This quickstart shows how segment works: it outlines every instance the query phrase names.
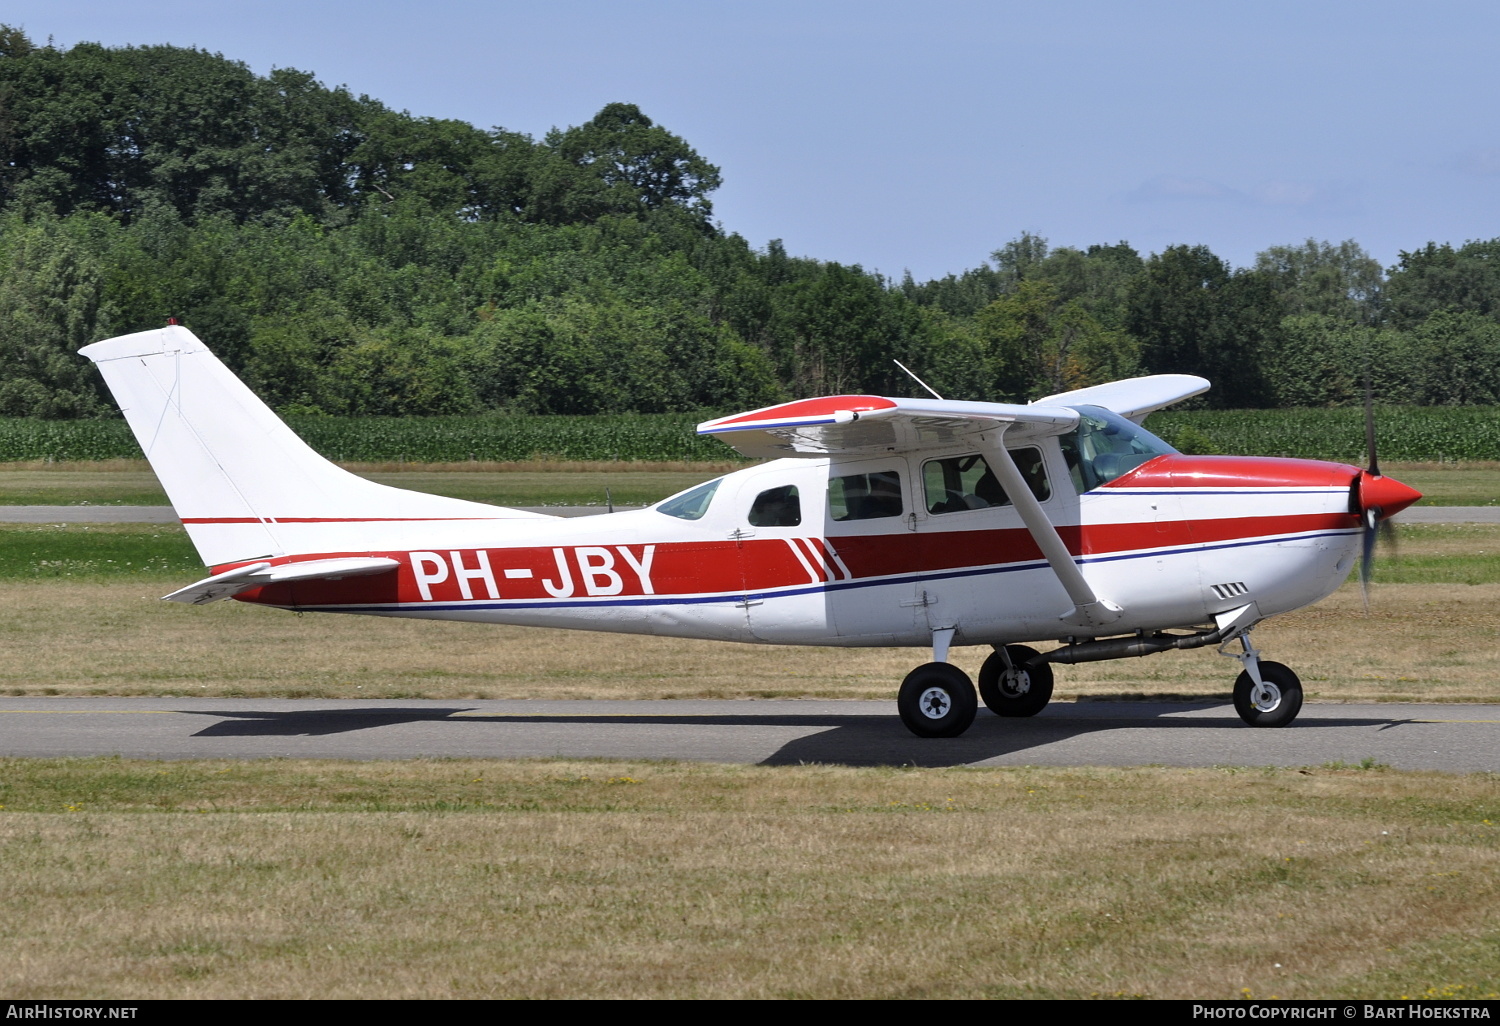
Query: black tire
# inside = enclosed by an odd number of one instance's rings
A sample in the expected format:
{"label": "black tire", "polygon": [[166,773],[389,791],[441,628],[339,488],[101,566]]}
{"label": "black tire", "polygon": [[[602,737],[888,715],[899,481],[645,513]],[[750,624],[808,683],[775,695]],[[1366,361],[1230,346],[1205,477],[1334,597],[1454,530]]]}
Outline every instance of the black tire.
{"label": "black tire", "polygon": [[898,708],[902,721],[910,731],[920,737],[956,737],[964,733],[972,723],[977,712],[977,699],[971,679],[961,670],[950,664],[933,662],[917,667],[903,680],[898,697]]}
{"label": "black tire", "polygon": [[1021,665],[1038,654],[1034,649],[1019,645],[1006,646],[1006,652],[1016,669],[1009,672],[1000,651],[994,652],[986,659],[979,673],[978,691],[986,706],[997,715],[1007,717],[1024,717],[1036,715],[1046,707],[1052,697],[1054,678],[1050,664],[1042,663],[1030,671],[1021,669]]}
{"label": "black tire", "polygon": [[1282,727],[1291,724],[1298,714],[1303,703],[1303,693],[1300,679],[1291,669],[1280,663],[1261,660],[1259,667],[1261,679],[1275,690],[1270,699],[1257,706],[1253,699],[1254,683],[1248,672],[1242,672],[1235,681],[1233,697],[1236,710],[1246,724],[1258,727]]}

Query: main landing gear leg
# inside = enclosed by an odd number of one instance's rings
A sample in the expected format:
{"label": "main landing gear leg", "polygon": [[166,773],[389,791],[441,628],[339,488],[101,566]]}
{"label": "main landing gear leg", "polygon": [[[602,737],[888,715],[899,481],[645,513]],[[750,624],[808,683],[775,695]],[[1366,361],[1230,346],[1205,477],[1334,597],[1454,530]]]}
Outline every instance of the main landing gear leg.
{"label": "main landing gear leg", "polygon": [[1247,630],[1238,635],[1243,652],[1237,653],[1224,651],[1233,639],[1220,646],[1220,654],[1239,659],[1244,668],[1234,684],[1233,699],[1236,710],[1245,723],[1259,727],[1278,727],[1290,725],[1302,707],[1303,695],[1300,679],[1291,669],[1280,663],[1259,660],[1259,651],[1251,646],[1249,634]]}

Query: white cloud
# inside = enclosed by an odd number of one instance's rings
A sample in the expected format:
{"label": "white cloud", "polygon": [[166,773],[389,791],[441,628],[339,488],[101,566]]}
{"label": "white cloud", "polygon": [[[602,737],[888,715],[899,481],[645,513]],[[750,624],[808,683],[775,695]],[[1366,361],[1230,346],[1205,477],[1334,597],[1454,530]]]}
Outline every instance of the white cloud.
{"label": "white cloud", "polygon": [[1323,199],[1323,189],[1313,183],[1288,180],[1274,180],[1259,185],[1251,192],[1255,200],[1266,206],[1279,206],[1305,207],[1317,204]]}
{"label": "white cloud", "polygon": [[1224,185],[1205,179],[1163,175],[1149,180],[1127,195],[1129,199],[1140,201],[1221,200],[1242,201],[1243,195]]}
{"label": "white cloud", "polygon": [[1204,178],[1163,175],[1149,180],[1126,195],[1126,199],[1137,202],[1202,202],[1254,208],[1286,208],[1308,210],[1349,209],[1355,205],[1354,189],[1345,184],[1294,179],[1271,179],[1247,188],[1237,188]]}
{"label": "white cloud", "polygon": [[1471,150],[1461,155],[1456,162],[1457,170],[1467,174],[1486,177],[1500,175],[1500,146],[1491,148]]}

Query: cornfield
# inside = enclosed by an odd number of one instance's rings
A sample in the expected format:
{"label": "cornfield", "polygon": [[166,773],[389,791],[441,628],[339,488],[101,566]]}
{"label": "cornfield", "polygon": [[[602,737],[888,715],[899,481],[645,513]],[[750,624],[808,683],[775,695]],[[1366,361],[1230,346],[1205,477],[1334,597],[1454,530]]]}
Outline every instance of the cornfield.
{"label": "cornfield", "polygon": [[[1323,459],[1362,465],[1366,462],[1365,421],[1361,407],[1275,410],[1162,412],[1152,416],[1146,426],[1183,450],[1193,452]],[[1388,461],[1452,462],[1500,460],[1500,407],[1388,407],[1375,409],[1379,457]]]}
{"label": "cornfield", "polygon": [[[533,459],[683,461],[733,458],[722,441],[695,436],[695,425],[709,414],[586,416],[517,416],[505,415],[392,418],[293,417],[288,422],[314,448],[333,460],[344,462],[402,462],[523,461]],[[1302,457],[1364,463],[1363,411],[1355,408],[1245,411],[1181,411],[1155,414],[1146,426],[1188,452]],[[1500,460],[1500,407],[1391,407],[1376,411],[1381,459],[1438,462]],[[141,457],[142,453],[122,420],[56,421],[0,418],[0,461],[85,461]]]}

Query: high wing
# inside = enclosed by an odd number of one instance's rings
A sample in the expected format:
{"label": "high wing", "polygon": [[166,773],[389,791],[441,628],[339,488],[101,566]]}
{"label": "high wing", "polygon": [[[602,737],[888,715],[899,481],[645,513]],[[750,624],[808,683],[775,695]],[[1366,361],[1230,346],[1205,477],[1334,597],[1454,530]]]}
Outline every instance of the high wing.
{"label": "high wing", "polygon": [[1110,383],[1051,396],[1027,405],[917,398],[895,398],[866,395],[845,395],[794,401],[701,423],[697,433],[716,436],[747,456],[759,458],[871,455],[972,444],[985,432],[1003,428],[1009,444],[1070,431],[1080,419],[1074,406],[1098,405],[1140,423],[1149,413],[1209,389],[1206,379],[1188,375],[1155,375]]}
{"label": "high wing", "polygon": [[1072,407],[1083,405],[1099,406],[1112,411],[1140,425],[1149,414],[1179,401],[1206,392],[1211,386],[1206,379],[1192,375],[1165,374],[1133,378],[1089,387],[1034,400],[1031,406]]}
{"label": "high wing", "polygon": [[1012,440],[1063,433],[1077,425],[1078,415],[1074,410],[1008,404],[927,399],[891,398],[867,395],[845,395],[790,402],[699,424],[698,434],[716,436],[747,456],[762,458],[870,455],[951,446],[1005,425]]}

